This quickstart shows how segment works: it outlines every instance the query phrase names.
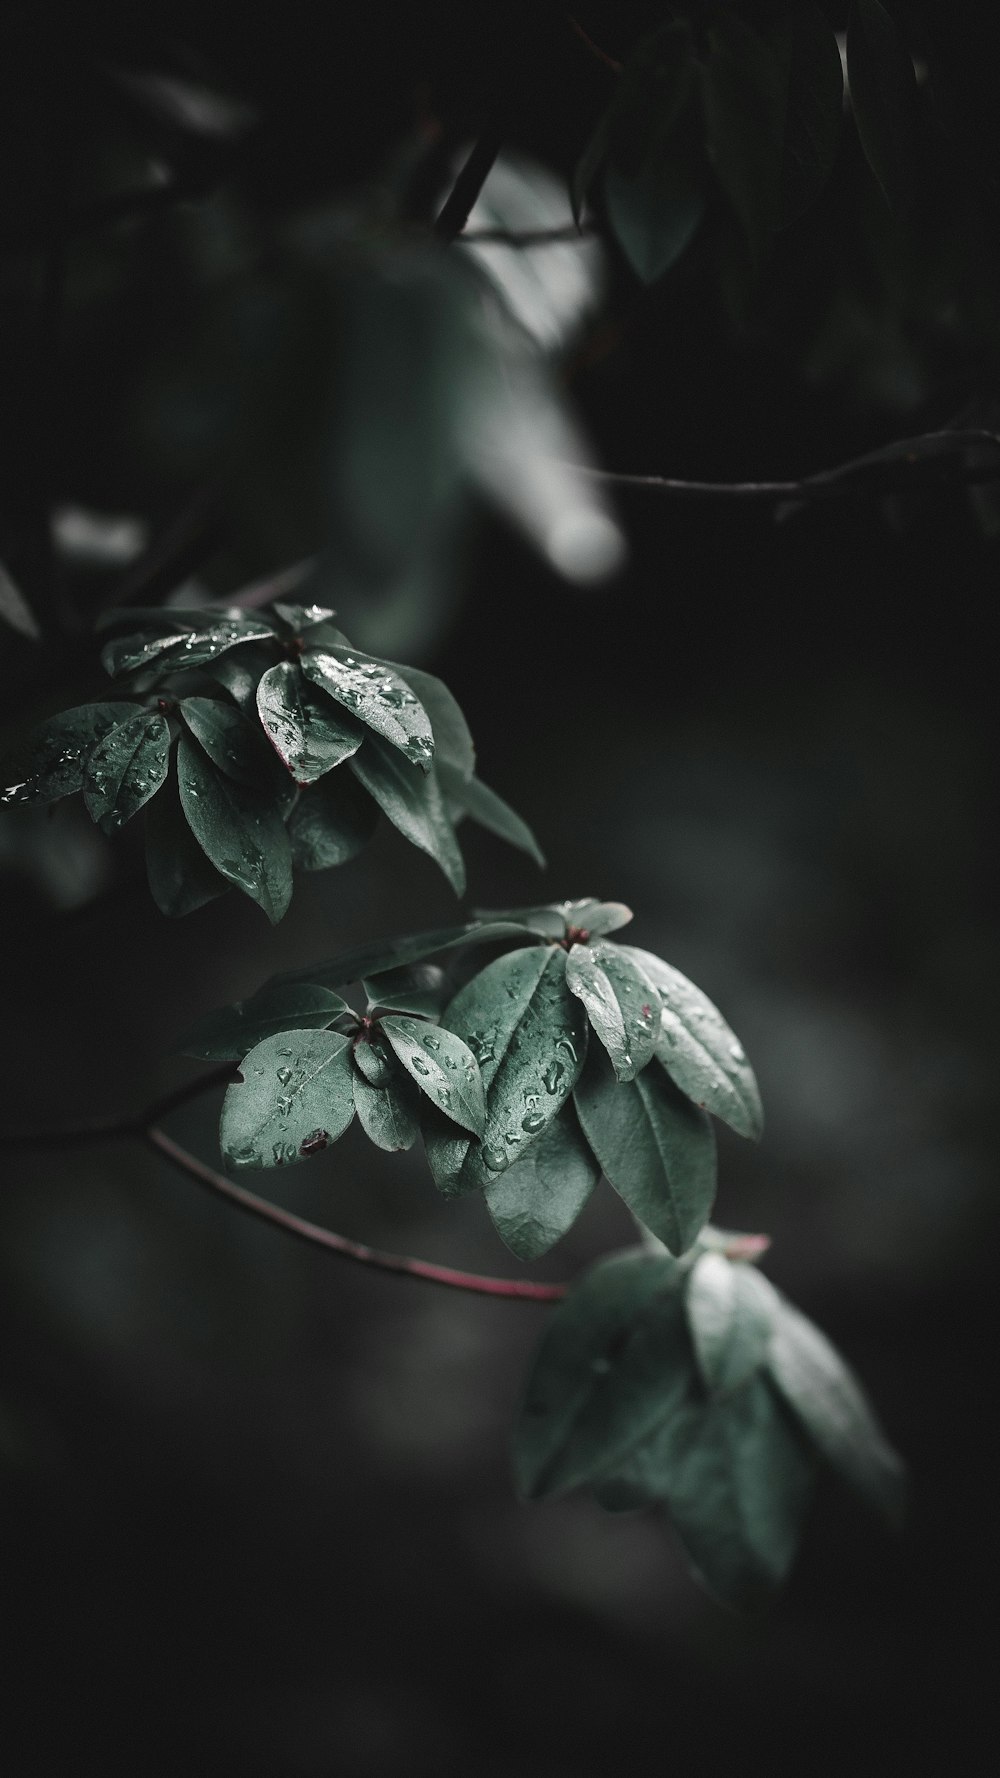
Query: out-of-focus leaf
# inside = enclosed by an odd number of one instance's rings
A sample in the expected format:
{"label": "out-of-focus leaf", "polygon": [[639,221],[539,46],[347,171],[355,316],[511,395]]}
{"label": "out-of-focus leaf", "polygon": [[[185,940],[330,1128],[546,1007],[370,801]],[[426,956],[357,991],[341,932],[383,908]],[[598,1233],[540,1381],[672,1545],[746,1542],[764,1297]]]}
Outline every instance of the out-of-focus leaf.
{"label": "out-of-focus leaf", "polygon": [[438,767],[438,776],[442,788],[452,804],[479,824],[529,855],[541,868],[545,868],[545,859],[531,830],[523,819],[491,789],[475,777],[464,778],[452,767],[442,762]]}
{"label": "out-of-focus leaf", "polygon": [[349,766],[365,789],[404,837],[438,863],[457,895],[463,894],[465,885],[464,864],[435,771],[425,772],[402,757],[399,750],[386,744],[378,735],[370,735]]}
{"label": "out-of-focus leaf", "polygon": [[603,181],[608,220],[636,276],[647,285],[656,282],[680,259],[697,232],[705,212],[705,197],[696,173],[680,159],[672,160],[646,160],[632,173],[615,164],[609,165]]}
{"label": "out-of-focus leaf", "polygon": [[571,927],[586,932],[588,940],[603,936],[620,929],[633,920],[632,910],[621,902],[606,902],[589,898],[580,900],[564,902],[560,905],[564,912],[567,930]]}
{"label": "out-of-focus leaf", "polygon": [[906,1481],[904,1465],[889,1444],[857,1379],[820,1329],[776,1293],[778,1307],[769,1350],[769,1364],[772,1377],[816,1447],[836,1471],[892,1525],[900,1524],[905,1503]]}
{"label": "out-of-focus leaf", "polygon": [[479,1137],[485,1121],[485,1101],[478,1063],[468,1046],[450,1030],[405,1016],[391,1015],[382,1019],[380,1028],[398,1059],[422,1093],[432,1100],[451,1120]]}
{"label": "out-of-focus leaf", "polygon": [[83,795],[88,812],[105,833],[113,833],[136,814],[162,787],[169,769],[170,734],[166,719],[156,712],[144,712],[132,716],[117,724],[102,738],[96,741],[87,758],[84,770]]}
{"label": "out-of-focus leaf", "polygon": [[709,1393],[723,1395],[740,1386],[766,1362],[772,1324],[769,1305],[770,1289],[751,1265],[730,1262],[721,1252],[709,1251],[698,1256],[686,1283],[686,1302],[690,1330],[701,1373]]}
{"label": "out-of-focus leaf", "polygon": [[194,696],[185,698],[178,704],[178,712],[192,734],[216,766],[227,776],[245,785],[257,788],[266,784],[270,759],[259,733],[238,710],[218,699]]}
{"label": "out-of-focus leaf", "polygon": [[442,1024],[462,1037],[478,1062],[486,1092],[487,1116],[480,1143],[471,1146],[463,1164],[466,1178],[482,1185],[517,1160],[561,1111],[575,1085],[586,1053],[587,1025],[584,1010],[566,986],[565,953],[557,947],[533,945],[511,952],[490,964],[461,989],[444,1013]]}
{"label": "out-of-focus leaf", "polygon": [[51,802],[73,794],[82,788],[86,760],[95,743],[103,739],[115,726],[136,714],[141,707],[133,703],[100,702],[78,707],[49,718],[34,729],[4,761],[2,771],[5,787],[0,797],[0,804]]}
{"label": "out-of-focus leaf", "polygon": [[329,698],[317,693],[304,679],[297,665],[292,662],[281,662],[263,674],[257,689],[256,698],[260,720],[275,750],[296,781],[302,785],[314,782],[355,753],[361,745],[365,730],[347,714],[334,709]]}
{"label": "out-of-focus leaf", "polygon": [[516,1163],[488,1180],[483,1193],[495,1226],[503,1241],[520,1258],[530,1262],[548,1251],[574,1224],[600,1178],[600,1169],[582,1135],[572,1105],[567,1105]]}
{"label": "out-of-focus leaf", "polygon": [[604,1050],[592,1044],[585,1068],[576,1088],[575,1102],[583,1129],[604,1173],[635,1215],[676,1255],[689,1249],[709,1216],[715,1191],[716,1165],[714,1133],[708,1117],[690,1103],[659,1069],[647,1069],[632,1082],[618,1081]]}
{"label": "out-of-focus leaf", "polygon": [[245,102],[215,89],[175,74],[152,70],[135,70],[109,65],[104,70],[107,76],[145,112],[155,119],[187,134],[213,139],[229,140],[243,135],[255,122],[255,113]]}
{"label": "out-of-focus leaf", "polygon": [[517,1487],[523,1497],[534,1499],[561,1493],[608,1474],[631,1449],[669,1418],[690,1390],[693,1362],[674,1265],[669,1257],[632,1250],[598,1261],[573,1287],[551,1315],[532,1363],[514,1435],[514,1468]]}
{"label": "out-of-focus leaf", "polygon": [[359,658],[347,649],[307,652],[302,656],[302,669],[310,680],[366,727],[397,749],[426,772],[434,755],[434,743],[430,718],[416,695],[399,675],[385,664]]}
{"label": "out-of-focus leaf", "polygon": [[347,1005],[342,998],[326,988],[304,983],[267,986],[249,999],[208,1014],[197,1022],[179,1041],[177,1047],[180,1053],[205,1059],[239,1059],[264,1038],[286,1030],[328,1026]]}
{"label": "out-of-focus leaf", "polygon": [[348,950],[329,960],[284,973],[276,979],[313,981],[336,988],[387,970],[401,968],[453,949],[474,945],[516,940],[523,942],[528,928],[516,920],[497,919],[474,920],[459,926],[382,939]]}
{"label": "out-of-focus leaf", "polygon": [[353,1079],[354,1100],[359,1120],[365,1133],[376,1146],[390,1152],[399,1152],[411,1148],[419,1132],[419,1124],[414,1110],[397,1084],[391,1081],[381,1086],[373,1086],[362,1075],[355,1073]]}
{"label": "out-of-focus leaf", "polygon": [[147,875],[152,896],[161,912],[170,917],[179,917],[194,911],[225,893],[232,886],[212,866],[195,839],[182,811],[176,786],[170,781],[145,809],[144,828]]}
{"label": "out-of-focus leaf", "polygon": [[396,1011],[419,1014],[436,1018],[442,1008],[448,990],[443,970],[437,966],[429,964],[417,964],[374,974],[365,978],[362,983],[370,1008],[378,1006]]}
{"label": "out-of-focus leaf", "polygon": [[0,616],[9,626],[22,635],[32,640],[40,640],[40,629],[28,603],[23,594],[2,564],[0,564]]}
{"label": "out-of-focus leaf", "polygon": [[878,0],[854,0],[847,28],[847,68],[852,109],[864,153],[892,211],[903,215],[911,208],[915,194],[915,172],[918,93],[913,62],[893,19]]}
{"label": "out-of-focus leaf", "polygon": [[181,807],[195,838],[216,870],[260,905],[273,924],[285,913],[292,894],[292,857],[288,834],[274,805],[262,794],[223,776],[192,741],[182,735],[178,744],[177,769]]}
{"label": "out-of-focus leaf", "polygon": [[227,1089],[221,1116],[220,1143],[227,1164],[235,1168],[260,1168],[296,1162],[322,1150],[345,1132],[355,1111],[349,1039],[344,1035],[322,1030],[292,1030],[266,1038],[242,1059],[239,1081]]}
{"label": "out-of-focus leaf", "polygon": [[289,815],[287,826],[295,865],[304,870],[320,870],[340,865],[355,857],[370,841],[378,825],[379,810],[353,777],[345,772],[331,772],[302,791]]}
{"label": "out-of-focus leaf", "polygon": [[763,1114],[757,1082],[743,1048],[712,1002],[685,976],[649,952],[636,947],[622,946],[659,990],[662,1002],[660,1028],[655,1055],[682,1091],[697,1104],[715,1114],[742,1135],[758,1140],[763,1129]]}
{"label": "out-of-focus leaf", "polygon": [[817,0],[799,0],[783,14],[772,44],[788,71],[780,184],[779,227],[792,223],[813,203],[834,168],[841,134],[844,90],[843,70],[835,32]]}
{"label": "out-of-focus leaf", "polygon": [[599,938],[594,944],[574,943],[567,956],[566,977],[570,990],[583,1002],[591,1025],[607,1051],[619,1080],[632,1081],[652,1059],[659,1028],[660,996],[646,974],[623,947]]}
{"label": "out-of-focus leaf", "polygon": [[786,100],[786,84],[780,61],[756,30],[733,12],[723,11],[714,18],[708,30],[708,54],[701,65],[701,85],[708,153],[718,179],[740,221],[754,266],[759,266],[779,218]]}

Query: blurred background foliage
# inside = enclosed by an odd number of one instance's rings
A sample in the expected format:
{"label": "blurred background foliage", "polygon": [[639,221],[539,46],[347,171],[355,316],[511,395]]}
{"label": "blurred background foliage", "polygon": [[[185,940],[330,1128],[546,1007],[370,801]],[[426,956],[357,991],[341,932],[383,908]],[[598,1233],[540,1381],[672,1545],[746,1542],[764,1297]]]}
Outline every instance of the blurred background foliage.
{"label": "blurred background foliage", "polygon": [[[485,777],[525,813],[550,857],[546,894],[620,896],[637,909],[635,937],[701,982],[748,1042],[769,1117],[760,1151],[724,1140],[719,1221],[775,1236],[771,1276],[829,1331],[864,1377],[917,1479],[909,1532],[887,1546],[848,1500],[826,1498],[787,1595],[766,1621],[737,1622],[697,1594],[661,1527],[644,1517],[607,1521],[588,1502],[518,1508],[507,1477],[506,1431],[540,1313],[359,1273],[248,1224],[127,1148],[5,1158],[1,1449],[12,1688],[5,1738],[18,1774],[129,1763],[144,1774],[578,1776],[685,1757],[719,1769],[759,1742],[775,1772],[953,1768],[986,1720],[983,1574],[997,1555],[985,1444],[995,1238],[996,710],[989,628],[997,570],[995,489],[942,481],[783,512],[606,489],[569,464],[717,479],[798,476],[915,432],[996,422],[999,165],[995,25],[921,0],[891,8],[916,60],[915,201],[894,215],[849,127],[817,202],[774,239],[756,277],[732,274],[724,203],[664,277],[643,286],[608,228],[599,184],[587,237],[528,248],[428,244],[425,227],[485,120],[499,119],[505,145],[469,227],[546,230],[570,222],[570,182],[627,57],[669,9],[648,4],[343,7],[269,3],[243,11],[164,4],[3,7],[0,13],[0,562],[30,615],[2,631],[3,730],[102,692],[89,619],[113,601],[227,598],[301,560],[358,645],[440,671],[468,711]],[[381,837],[361,859],[304,885],[279,931],[232,899],[170,924],[147,901],[138,841],[107,841],[65,805],[2,814],[0,881],[6,943],[5,1122],[24,1129],[139,1104],[180,1077],[171,1046],[191,1018],[286,968],[371,936],[451,919],[432,865]],[[376,1156],[352,1132],[330,1156],[267,1188],[344,1233],[495,1272],[505,1259],[478,1202],[440,1203],[418,1158]],[[478,833],[467,841],[473,904],[505,906],[538,897],[530,868]],[[599,1194],[546,1270],[562,1277],[631,1233],[610,1194]],[[178,1136],[212,1158],[215,1111],[202,1104],[177,1119]],[[765,0],[737,11],[766,26]]]}

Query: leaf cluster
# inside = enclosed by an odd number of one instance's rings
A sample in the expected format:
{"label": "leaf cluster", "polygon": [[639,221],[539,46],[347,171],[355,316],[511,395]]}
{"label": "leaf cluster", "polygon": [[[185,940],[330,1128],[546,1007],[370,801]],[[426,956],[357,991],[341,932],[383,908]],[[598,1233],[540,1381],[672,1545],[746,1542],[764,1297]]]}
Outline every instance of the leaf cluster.
{"label": "leaf cluster", "polygon": [[757,1607],[784,1580],[795,1555],[818,1467],[823,1461],[893,1525],[898,1524],[904,1503],[905,1475],[853,1373],[818,1328],[796,1310],[747,1259],[742,1239],[708,1228],[681,1262],[656,1245],[603,1258],[578,1281],[550,1319],[531,1367],[515,1432],[514,1457],[518,1488],[525,1498],[544,1499],[586,1485],[609,1512],[655,1505],[664,1508],[697,1575],[718,1598],[738,1607]]}
{"label": "leaf cluster", "polygon": [[278,602],[263,611],[166,609],[112,613],[101,659],[126,696],[69,710],[42,723],[6,765],[9,782],[0,802],[48,803],[81,791],[89,815],[107,833],[113,833],[143,810],[149,883],[158,907],[171,916],[189,912],[234,886],[257,903],[274,923],[287,911],[294,869],[320,870],[352,859],[373,836],[380,814],[439,866],[458,895],[466,879],[455,826],[466,815],[543,862],[535,840],[523,820],[475,775],[475,749],[463,714],[446,686],[432,675],[357,652],[334,624],[330,609]]}

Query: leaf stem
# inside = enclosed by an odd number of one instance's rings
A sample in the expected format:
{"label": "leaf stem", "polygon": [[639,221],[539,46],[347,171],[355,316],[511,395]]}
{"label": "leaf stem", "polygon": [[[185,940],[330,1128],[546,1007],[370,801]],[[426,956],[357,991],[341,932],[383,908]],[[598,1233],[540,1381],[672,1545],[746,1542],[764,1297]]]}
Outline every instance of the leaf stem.
{"label": "leaf stem", "polygon": [[499,113],[495,112],[485,126],[462,167],[449,194],[433,225],[434,232],[441,240],[452,241],[460,236],[500,150],[504,131]]}

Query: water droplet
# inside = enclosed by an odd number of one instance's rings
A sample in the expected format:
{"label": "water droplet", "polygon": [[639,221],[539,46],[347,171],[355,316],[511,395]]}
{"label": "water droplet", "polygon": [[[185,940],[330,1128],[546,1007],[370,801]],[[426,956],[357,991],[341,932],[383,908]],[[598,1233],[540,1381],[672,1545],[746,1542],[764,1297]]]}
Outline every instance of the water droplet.
{"label": "water droplet", "polygon": [[565,1050],[572,1064],[576,1064],[578,1059],[574,1044],[568,1036],[562,1036],[556,1042],[555,1048]]}
{"label": "water droplet", "polygon": [[734,1042],[729,1047],[729,1053],[731,1058],[735,1061],[742,1062],[746,1059],[744,1049],[738,1042]]}
{"label": "water droplet", "polygon": [[292,1078],[292,1070],[286,1066],[282,1066],[277,1069],[277,1079],[282,1085],[286,1085]]}
{"label": "water droplet", "polygon": [[553,1061],[543,1071],[542,1078],[546,1091],[551,1095],[557,1092],[559,1084],[565,1073],[564,1065],[557,1061]]}
{"label": "water droplet", "polygon": [[272,1145],[272,1160],[273,1164],[278,1165],[282,1164],[284,1159],[284,1144],[277,1142]]}
{"label": "water droplet", "polygon": [[452,1101],[451,1092],[446,1088],[439,1088],[436,1094],[437,1099],[441,1106],[446,1109],[450,1108]]}
{"label": "water droplet", "polygon": [[538,1133],[545,1125],[546,1119],[539,1111],[532,1111],[522,1119],[521,1129],[530,1134]]}
{"label": "water droplet", "polygon": [[412,1066],[415,1072],[423,1076],[428,1076],[430,1072],[428,1064],[419,1056],[412,1057]]}
{"label": "water droplet", "polygon": [[432,1034],[428,1034],[423,1041],[426,1049],[436,1052],[441,1049],[441,1043],[440,1039]]}
{"label": "water droplet", "polygon": [[288,1047],[282,1047],[277,1052],[278,1055],[284,1057],[290,1057],[293,1053],[292,1049]]}
{"label": "water droplet", "polygon": [[257,1154],[252,1146],[244,1146],[231,1151],[229,1158],[233,1163],[239,1166],[253,1164],[258,1158]]}
{"label": "water droplet", "polygon": [[277,1100],[276,1110],[280,1116],[287,1117],[291,1112],[293,1105],[293,1100],[291,1096],[287,1095],[283,1095]]}
{"label": "water droplet", "polygon": [[310,1155],[325,1149],[329,1142],[329,1133],[322,1129],[317,1129],[304,1136],[299,1145],[299,1153],[304,1156]]}
{"label": "water droplet", "polygon": [[484,1165],[490,1170],[498,1172],[506,1168],[507,1162],[505,1154],[498,1148],[492,1145],[484,1145],[482,1149],[482,1157]]}

